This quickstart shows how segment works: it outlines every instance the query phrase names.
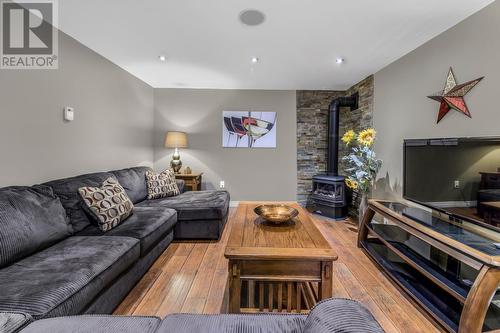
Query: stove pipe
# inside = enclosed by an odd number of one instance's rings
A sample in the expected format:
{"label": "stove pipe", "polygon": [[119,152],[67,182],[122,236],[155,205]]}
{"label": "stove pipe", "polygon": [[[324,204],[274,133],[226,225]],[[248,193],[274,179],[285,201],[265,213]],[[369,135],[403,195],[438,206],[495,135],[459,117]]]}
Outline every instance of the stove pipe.
{"label": "stove pipe", "polygon": [[356,93],[352,95],[347,97],[340,97],[335,99],[330,103],[329,110],[328,144],[328,149],[327,170],[329,175],[338,176],[338,169],[339,143],[340,139],[339,134],[339,112],[341,107],[348,107],[352,110],[356,110],[358,107],[359,95],[360,94]]}

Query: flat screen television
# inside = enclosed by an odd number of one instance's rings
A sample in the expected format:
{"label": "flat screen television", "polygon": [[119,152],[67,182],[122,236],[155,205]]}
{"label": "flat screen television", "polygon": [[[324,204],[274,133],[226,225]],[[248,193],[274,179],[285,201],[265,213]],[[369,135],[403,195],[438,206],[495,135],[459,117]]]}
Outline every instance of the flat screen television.
{"label": "flat screen television", "polygon": [[479,138],[412,139],[404,140],[403,196],[406,199],[442,212],[471,221],[485,223],[495,226],[500,226],[500,209],[497,213],[484,203],[500,201],[500,137],[483,137]]}

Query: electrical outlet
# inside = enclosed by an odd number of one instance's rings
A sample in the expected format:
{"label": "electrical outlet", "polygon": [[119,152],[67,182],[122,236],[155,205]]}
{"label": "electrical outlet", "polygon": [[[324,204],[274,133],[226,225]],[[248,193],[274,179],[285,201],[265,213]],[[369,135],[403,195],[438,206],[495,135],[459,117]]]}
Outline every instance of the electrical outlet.
{"label": "electrical outlet", "polygon": [[222,180],[220,182],[219,188],[220,186],[220,189],[224,189],[225,187],[225,182],[226,181]]}
{"label": "electrical outlet", "polygon": [[454,183],[454,188],[456,189],[460,189],[460,182],[459,180],[455,180]]}

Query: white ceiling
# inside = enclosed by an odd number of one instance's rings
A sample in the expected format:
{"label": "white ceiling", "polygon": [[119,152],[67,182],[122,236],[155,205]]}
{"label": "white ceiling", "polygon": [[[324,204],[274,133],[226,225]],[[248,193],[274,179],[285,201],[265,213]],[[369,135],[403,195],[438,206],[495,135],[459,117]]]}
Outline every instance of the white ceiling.
{"label": "white ceiling", "polygon": [[[63,0],[59,2],[60,12],[60,29],[154,87],[196,88],[289,89],[344,89],[382,68],[492,2],[491,0],[244,0]],[[238,19],[239,12],[251,8],[265,12],[266,21],[258,27],[243,26]],[[340,66],[335,63],[337,57],[344,57],[347,61]],[[167,62],[160,62],[158,57],[161,53],[167,56]],[[252,64],[250,59],[256,55],[260,63]]]}

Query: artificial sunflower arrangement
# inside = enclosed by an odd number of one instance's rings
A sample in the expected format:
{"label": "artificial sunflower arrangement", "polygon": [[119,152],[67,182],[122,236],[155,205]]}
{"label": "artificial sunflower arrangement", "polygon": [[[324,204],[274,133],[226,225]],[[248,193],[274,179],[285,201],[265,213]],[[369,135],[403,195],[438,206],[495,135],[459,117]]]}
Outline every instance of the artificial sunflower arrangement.
{"label": "artificial sunflower arrangement", "polygon": [[376,137],[376,131],[372,128],[368,128],[357,133],[351,129],[343,135],[342,140],[351,150],[350,154],[344,157],[343,160],[347,161],[349,167],[345,170],[349,173],[349,177],[345,181],[347,186],[353,190],[365,195],[370,191],[377,174],[382,164],[381,160],[377,159],[373,147]]}
{"label": "artificial sunflower arrangement", "polygon": [[370,128],[364,130],[360,132],[357,138],[358,143],[361,145],[371,147],[374,143],[376,135],[376,131],[372,128]]}
{"label": "artificial sunflower arrangement", "polygon": [[358,189],[358,185],[357,181],[353,180],[349,178],[346,178],[345,181],[346,185],[350,188],[354,190],[357,190]]}
{"label": "artificial sunflower arrangement", "polygon": [[343,135],[342,140],[344,143],[348,145],[356,139],[356,134],[353,130],[349,130]]}

